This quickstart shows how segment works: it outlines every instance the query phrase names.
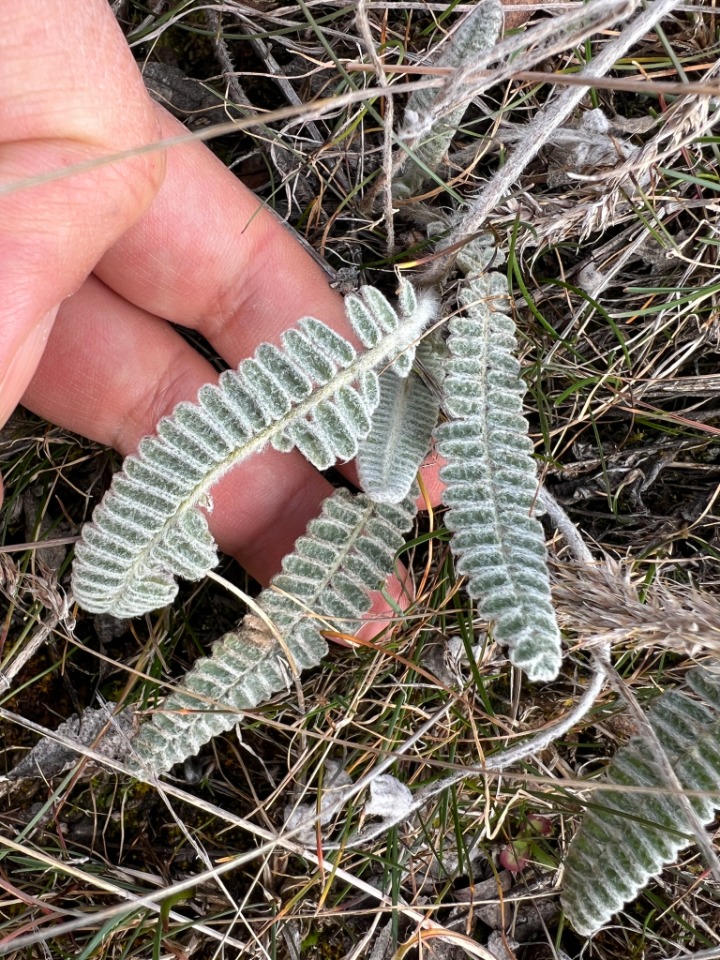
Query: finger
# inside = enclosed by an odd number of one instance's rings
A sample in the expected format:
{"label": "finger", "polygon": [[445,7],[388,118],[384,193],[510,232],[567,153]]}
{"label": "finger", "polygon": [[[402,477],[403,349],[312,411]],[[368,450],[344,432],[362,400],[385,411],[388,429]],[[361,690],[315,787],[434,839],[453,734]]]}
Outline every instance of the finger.
{"label": "finger", "polygon": [[[212,154],[204,144],[196,140],[168,151],[166,178],[149,211],[104,255],[95,272],[108,286],[148,312],[199,331],[233,367],[250,354],[262,340],[274,340],[303,315],[313,315],[348,336],[354,336],[344,314],[342,298],[329,287],[325,273],[302,248],[290,230]],[[158,107],[164,137],[171,137],[185,128]]]}
{"label": "finger", "polygon": [[[236,365],[266,339],[278,343],[280,334],[306,314],[322,320],[359,345],[346,317],[341,297],[329,287],[325,274],[300,246],[290,231],[199,141],[168,151],[166,180],[148,213],[105,255],[95,272],[113,289],[151,313],[200,331],[232,367]],[[432,504],[441,503],[441,489],[434,460],[423,468],[423,476]],[[163,136],[172,136],[184,128],[162,111]],[[351,465],[340,468],[353,483],[358,479]],[[167,411],[160,402],[155,419]]]}
{"label": "finger", "polygon": [[163,165],[161,154],[136,158],[42,185],[6,192],[34,175],[150,142],[158,136],[157,120],[130,53],[106,0],[47,0],[40,16],[30,16],[24,5],[11,0],[0,0],[0,209],[0,289],[3,305],[0,326],[0,423],[4,422],[20,397],[39,360],[60,302],[77,289],[104,251],[144,212],[162,179]]}

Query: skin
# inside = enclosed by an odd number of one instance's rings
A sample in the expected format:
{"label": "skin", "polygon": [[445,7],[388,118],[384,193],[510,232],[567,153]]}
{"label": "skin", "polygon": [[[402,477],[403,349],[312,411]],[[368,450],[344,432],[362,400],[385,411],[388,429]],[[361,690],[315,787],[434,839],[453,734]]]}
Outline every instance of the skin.
{"label": "skin", "polygon": [[[348,336],[341,298],[329,288],[324,274],[279,221],[202,144],[196,142],[98,167],[92,171],[0,195],[0,286],[4,304],[0,319],[0,425],[19,402],[48,420],[128,454],[181,399],[194,400],[201,385],[217,378],[214,368],[177,334],[168,321],[198,330],[232,367],[264,340],[278,343],[281,332],[303,315],[313,315]],[[106,0],[43,0],[41,16],[30,16],[18,0],[0,0],[0,189],[30,176],[170,137],[184,129],[149,98],[130,52]],[[216,486],[210,526],[222,550],[235,556],[254,577],[266,584],[332,487],[301,455],[267,451],[239,466]],[[437,503],[438,477],[431,468],[424,479]]]}

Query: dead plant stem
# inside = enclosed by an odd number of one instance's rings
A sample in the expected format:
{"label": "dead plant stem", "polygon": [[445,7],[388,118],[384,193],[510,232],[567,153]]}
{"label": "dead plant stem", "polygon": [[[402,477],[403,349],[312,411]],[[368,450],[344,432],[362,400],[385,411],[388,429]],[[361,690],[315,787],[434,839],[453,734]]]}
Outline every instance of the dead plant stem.
{"label": "dead plant stem", "polygon": [[[518,181],[526,167],[559,126],[567,119],[586,94],[586,88],[582,86],[565,90],[556,100],[540,111],[528,125],[526,136],[509,157],[507,161],[468,208],[467,212],[451,233],[443,250],[447,250],[464,238],[477,233],[503,197]],[[606,74],[622,56],[663,18],[679,4],[680,0],[655,0],[628,25],[616,39],[605,46],[579,76],[584,80],[591,81]],[[447,272],[452,260],[452,255],[444,255],[442,250],[426,272],[426,282],[435,282]]]}

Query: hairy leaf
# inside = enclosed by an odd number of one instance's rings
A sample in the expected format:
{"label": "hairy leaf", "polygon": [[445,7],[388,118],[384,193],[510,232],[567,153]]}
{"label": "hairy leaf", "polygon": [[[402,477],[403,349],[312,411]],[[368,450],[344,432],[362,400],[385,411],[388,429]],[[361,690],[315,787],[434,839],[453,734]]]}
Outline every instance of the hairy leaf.
{"label": "hairy leaf", "polygon": [[[439,397],[423,381],[418,373],[412,373],[402,380],[391,371],[385,371],[380,376],[380,401],[374,413],[371,431],[359,444],[357,463],[361,487],[378,502],[396,503],[407,496],[422,462],[430,448],[432,432],[436,425],[439,411]],[[437,351],[426,338],[418,346],[417,356],[438,384],[442,379],[442,363]]]}
{"label": "hairy leaf", "polygon": [[495,637],[509,648],[511,662],[525,671],[531,680],[550,680],[556,676],[561,662],[560,636],[551,602],[543,529],[532,513],[537,487],[536,471],[521,405],[525,390],[514,354],[516,348],[514,322],[504,311],[507,303],[506,278],[496,273],[481,273],[465,283],[460,295],[465,314],[451,319],[448,344],[451,355],[444,384],[445,408],[451,419],[436,431],[437,450],[447,463],[439,475],[445,484],[446,526],[453,532],[452,549],[459,558],[457,570],[468,577],[468,593],[478,601],[482,614],[495,622]]}
{"label": "hairy leaf", "polygon": [[370,607],[369,591],[379,587],[393,570],[395,556],[416,513],[412,497],[397,505],[378,505],[361,493],[354,496],[341,488],[325,501],[321,516],[310,522],[306,535],[298,539],[293,552],[284,558],[281,571],[256,601],[275,626],[279,637],[257,616],[246,616],[238,630],[228,633],[214,645],[211,657],[200,659],[182,682],[182,689],[165,700],[163,707],[141,731],[135,745],[143,768],[159,772],[195,753],[210,738],[231,728],[238,720],[238,712],[222,712],[225,706],[235,711],[252,708],[287,686],[298,672],[318,664],[328,650],[320,631],[330,629],[352,634]]}
{"label": "hairy leaf", "polygon": [[[417,140],[401,174],[393,185],[395,196],[405,197],[416,193],[430,174],[434,172],[442,161],[470,103],[461,86],[458,91],[460,104],[449,112],[443,109],[449,93],[445,88],[414,91],[410,96],[405,113],[405,134]],[[479,54],[492,48],[498,39],[503,24],[503,9],[500,0],[486,0],[467,16],[444,46],[444,52],[433,66],[459,68],[472,66]]]}
{"label": "hairy leaf", "polygon": [[[579,934],[590,935],[602,927],[625,903],[633,900],[650,879],[660,873],[664,865],[675,861],[679,852],[691,843],[692,830],[680,800],[667,791],[666,779],[652,745],[639,735],[619,751],[608,768],[607,779],[617,784],[619,789],[594,794],[594,808],[587,811],[565,861],[562,903],[567,916]],[[720,789],[720,677],[696,668],[687,673],[687,683],[704,704],[677,690],[662,695],[649,710],[648,719],[659,740],[681,785],[690,791],[708,791],[708,795],[688,798],[703,825],[711,821],[720,805],[717,794]],[[628,792],[627,787],[644,787],[648,792]]]}
{"label": "hairy leaf", "polygon": [[[98,708],[86,708],[80,716],[74,715],[59,725],[53,732],[59,738],[83,746],[90,746],[98,753],[114,759],[125,758],[131,738],[137,729],[136,715],[130,706],[115,714],[115,704],[109,701]],[[71,768],[81,758],[81,751],[50,736],[38,741],[34,746],[7,774],[7,779],[13,781],[28,778],[50,779]]]}
{"label": "hairy leaf", "polygon": [[118,617],[131,617],[170,603],[177,592],[176,576],[199,580],[217,563],[216,548],[202,508],[211,509],[210,489],[227,471],[269,443],[283,452],[297,447],[319,470],[356,455],[358,440],[368,432],[380,392],[375,368],[389,360],[406,373],[411,369],[415,343],[432,315],[425,300],[419,303],[410,284],[402,280],[399,312],[375,289],[367,287],[346,299],[346,312],[367,350],[360,357],[348,341],[319,321],[307,317],[282,335],[282,349],[265,343],[236,370],[223,372],[217,385],[206,385],[200,390],[197,404],[182,402],[158,426],[156,436],[143,439],[138,454],[128,458],[77,544],[72,587],[79,605],[92,612],[108,612]]}

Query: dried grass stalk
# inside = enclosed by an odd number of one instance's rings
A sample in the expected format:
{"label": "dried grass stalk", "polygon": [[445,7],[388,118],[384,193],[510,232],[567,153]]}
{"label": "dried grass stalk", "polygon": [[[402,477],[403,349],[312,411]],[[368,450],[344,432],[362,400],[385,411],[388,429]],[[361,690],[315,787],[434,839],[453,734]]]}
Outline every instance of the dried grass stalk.
{"label": "dried grass stalk", "polygon": [[582,646],[594,646],[625,643],[635,648],[658,647],[694,657],[705,656],[714,661],[704,665],[720,670],[720,604],[716,598],[685,584],[655,583],[647,591],[643,600],[629,570],[620,563],[608,557],[594,565],[579,565],[563,564],[554,568],[552,591],[561,628],[582,637]]}

